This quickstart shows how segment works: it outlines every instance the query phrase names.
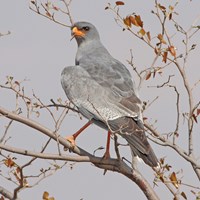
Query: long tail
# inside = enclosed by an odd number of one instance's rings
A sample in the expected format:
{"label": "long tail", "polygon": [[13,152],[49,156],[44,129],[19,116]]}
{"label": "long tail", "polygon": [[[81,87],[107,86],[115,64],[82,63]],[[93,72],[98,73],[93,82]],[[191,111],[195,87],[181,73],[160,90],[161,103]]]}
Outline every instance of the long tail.
{"label": "long tail", "polygon": [[152,167],[157,167],[158,165],[158,160],[154,152],[153,151],[153,150],[148,142],[149,141],[146,141],[147,145],[147,150],[144,152],[142,152],[135,147],[135,144],[134,137],[133,137],[130,135],[122,135],[127,141],[130,147],[132,152],[132,156],[137,156],[143,160],[146,164]]}
{"label": "long tail", "polygon": [[159,164],[158,160],[151,147],[146,137],[142,122],[140,121],[136,121],[132,118],[126,117],[122,117],[115,120],[109,121],[109,125],[113,131],[119,134],[124,138],[125,138],[130,146],[132,153],[133,156],[137,156],[141,158],[146,164],[152,167],[157,167]]}

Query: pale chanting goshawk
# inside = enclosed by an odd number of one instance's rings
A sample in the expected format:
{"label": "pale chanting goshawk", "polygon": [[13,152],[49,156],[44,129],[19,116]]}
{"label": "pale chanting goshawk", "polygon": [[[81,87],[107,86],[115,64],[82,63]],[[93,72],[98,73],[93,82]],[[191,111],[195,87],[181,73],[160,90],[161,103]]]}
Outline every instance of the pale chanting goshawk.
{"label": "pale chanting goshawk", "polygon": [[[134,82],[128,69],[119,61],[112,57],[105,47],[102,44],[100,40],[99,34],[95,26],[87,22],[77,22],[72,27],[72,36],[76,39],[78,46],[75,62],[75,66],[67,66],[62,72],[61,80],[62,86],[68,98],[78,109],[81,114],[90,121],[75,134],[67,139],[75,146],[75,139],[80,132],[92,123],[93,123],[107,130],[108,130],[108,140],[110,139],[110,134],[118,134],[124,138],[128,143],[131,149],[132,155],[133,157],[137,156],[143,160],[147,164],[152,167],[158,166],[158,161],[150,145],[147,140],[144,129],[141,111],[141,100],[139,99],[136,91]],[[106,157],[109,157],[109,150],[106,149]],[[109,142],[107,142],[107,148],[109,147]]]}

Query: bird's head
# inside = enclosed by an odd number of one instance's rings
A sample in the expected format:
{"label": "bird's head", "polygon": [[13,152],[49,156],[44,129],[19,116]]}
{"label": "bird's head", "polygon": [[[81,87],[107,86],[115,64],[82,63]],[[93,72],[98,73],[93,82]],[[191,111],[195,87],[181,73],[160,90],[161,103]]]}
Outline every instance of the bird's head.
{"label": "bird's head", "polygon": [[72,37],[72,38],[76,37],[75,38],[79,46],[82,42],[94,41],[92,40],[98,40],[100,39],[99,34],[95,26],[90,23],[86,22],[77,22],[71,27]]}

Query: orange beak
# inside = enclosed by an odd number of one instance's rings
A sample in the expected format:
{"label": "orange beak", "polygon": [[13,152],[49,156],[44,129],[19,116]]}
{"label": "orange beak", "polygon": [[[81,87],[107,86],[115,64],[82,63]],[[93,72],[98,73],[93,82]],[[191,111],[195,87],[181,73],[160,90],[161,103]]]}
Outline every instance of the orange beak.
{"label": "orange beak", "polygon": [[85,33],[77,28],[78,27],[74,27],[72,30],[73,35],[76,36],[82,37],[85,36]]}

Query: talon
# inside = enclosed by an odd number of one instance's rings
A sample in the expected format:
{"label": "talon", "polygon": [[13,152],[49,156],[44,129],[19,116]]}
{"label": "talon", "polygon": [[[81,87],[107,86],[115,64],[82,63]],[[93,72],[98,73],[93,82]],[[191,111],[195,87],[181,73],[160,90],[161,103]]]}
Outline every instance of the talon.
{"label": "talon", "polygon": [[106,151],[103,156],[102,158],[105,159],[107,159],[111,158],[110,155],[109,151]]}
{"label": "talon", "polygon": [[66,137],[66,140],[70,142],[73,148],[74,147],[76,146],[75,139],[73,135]]}

